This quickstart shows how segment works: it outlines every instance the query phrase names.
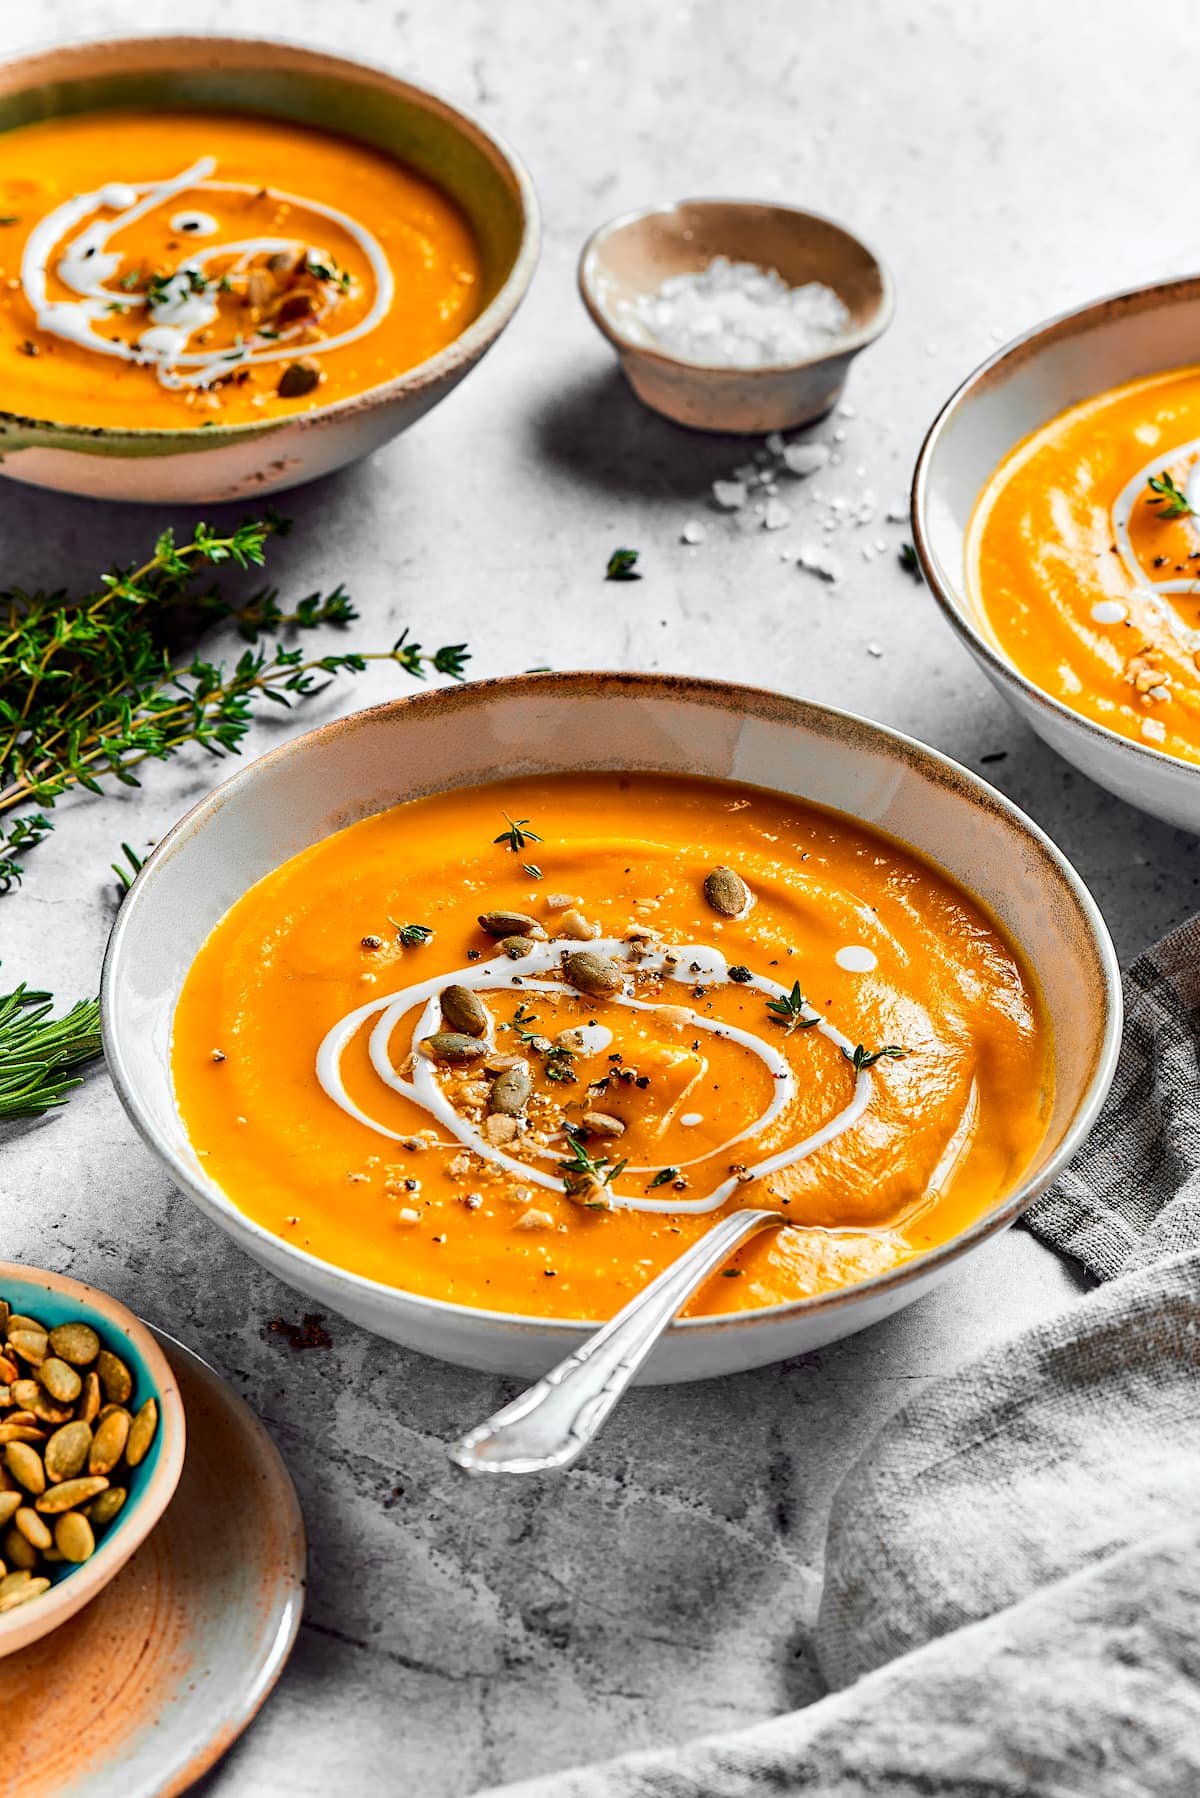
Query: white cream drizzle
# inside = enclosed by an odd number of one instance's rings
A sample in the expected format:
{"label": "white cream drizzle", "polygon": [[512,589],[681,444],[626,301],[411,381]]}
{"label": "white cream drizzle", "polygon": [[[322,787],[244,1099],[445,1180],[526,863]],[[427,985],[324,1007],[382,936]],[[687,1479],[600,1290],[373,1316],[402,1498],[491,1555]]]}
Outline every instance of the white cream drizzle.
{"label": "white cream drizzle", "polygon": [[[416,1051],[419,1040],[438,1028],[440,994],[447,984],[462,983],[478,994],[505,988],[533,994],[582,996],[561,981],[530,978],[555,972],[569,945],[542,942],[517,962],[504,955],[409,985],[398,992],[377,998],[347,1014],[327,1033],[318,1050],[315,1073],[323,1089],[347,1114],[392,1141],[403,1136],[373,1119],[349,1096],[340,1072],[343,1051],[369,1018],[376,1018],[368,1045],[373,1070],[384,1085],[421,1105],[465,1147],[526,1182],[565,1193],[565,1181],[508,1155],[486,1139],[477,1125],[457,1113],[438,1082],[433,1063]],[[786,1058],[772,1045],[751,1032],[686,1009],[688,1026],[739,1043],[765,1063],[775,1083],[771,1099],[760,1117],[697,1160],[724,1153],[744,1139],[767,1128],[795,1097],[795,1080]],[[770,1176],[825,1147],[857,1123],[869,1104],[874,1085],[868,1069],[858,1070],[850,1103],[808,1137],[744,1169],[752,1179]],[[707,944],[653,948],[639,957],[637,967],[687,985],[728,983],[726,957]],[[719,1209],[743,1183],[735,1174],[703,1196],[658,1198],[608,1187],[609,1202],[616,1207],[648,1212],[705,1214]],[[412,1034],[413,1074],[410,1081],[395,1071],[389,1041],[401,1019],[419,1004],[423,1007]],[[806,1005],[801,1015],[821,1035],[852,1056],[855,1045],[818,1012]],[[637,999],[629,982],[608,1001],[651,1014],[662,1005]],[[590,951],[615,958],[628,955],[630,944],[617,938],[590,942]],[[776,999],[791,990],[765,976],[753,975],[745,985]],[[630,1167],[629,1174],[650,1172],[650,1167]]]}
{"label": "white cream drizzle", "polygon": [[[205,278],[205,266],[211,258],[234,256],[229,273],[241,273],[257,255],[309,253],[322,262],[332,261],[328,251],[295,238],[258,236],[230,243],[213,243],[189,254],[172,273],[165,302],[149,307],[143,294],[108,286],[121,265],[121,254],[108,248],[112,236],[187,190],[258,193],[252,184],[211,180],[217,159],[206,155],[178,175],[157,183],[134,185],[111,182],[65,201],[39,221],[27,240],[21,267],[21,284],[41,330],[110,358],[155,367],[160,383],[167,388],[201,388],[245,365],[291,360],[302,323],[284,329],[276,340],[255,331],[235,345],[209,351],[189,348],[193,335],[213,322],[219,309],[211,286],[196,293],[188,274]],[[272,189],[272,199],[331,220],[354,240],[370,264],[375,291],[371,308],[355,326],[319,341],[321,353],[347,346],[377,328],[395,298],[393,273],[378,240],[345,211]],[[117,309],[130,310],[146,307],[150,324],[133,343],[105,336],[96,328]],[[48,294],[48,272],[56,247],[69,237],[56,266],[57,276],[80,299],[51,301]],[[211,235],[220,228],[206,212],[179,212],[171,218],[172,229],[186,230],[181,220],[201,221],[196,234]],[[318,323],[329,310],[328,306],[315,316]],[[99,211],[113,216],[92,218]]]}
{"label": "white cream drizzle", "polygon": [[1100,600],[1091,607],[1091,617],[1094,622],[1107,625],[1121,623],[1128,615],[1128,608],[1123,602],[1115,600]]}
{"label": "white cream drizzle", "polygon": [[862,945],[847,945],[837,951],[834,958],[837,965],[845,971],[859,973],[870,973],[878,966],[878,958],[869,947]]}

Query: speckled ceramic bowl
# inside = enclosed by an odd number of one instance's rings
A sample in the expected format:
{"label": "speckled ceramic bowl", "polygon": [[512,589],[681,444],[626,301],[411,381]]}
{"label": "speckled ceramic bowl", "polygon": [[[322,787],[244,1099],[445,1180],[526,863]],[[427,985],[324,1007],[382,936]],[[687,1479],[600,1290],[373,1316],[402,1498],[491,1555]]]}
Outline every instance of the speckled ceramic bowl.
{"label": "speckled ceramic bowl", "polygon": [[23,417],[0,409],[0,473],[35,485],[107,499],[178,503],[214,502],[270,494],[330,472],[376,449],[423,416],[472,369],[510,321],[530,282],[539,252],[538,208],[530,179],[515,155],[481,123],[432,93],[383,71],[284,42],[221,36],[152,36],[58,46],[6,62],[0,69],[0,130],[57,115],[117,105],[202,105],[278,115],[339,132],[389,151],[443,188],[466,212],[481,246],[483,270],[480,313],[450,345],[423,363],[364,393],[300,414],[259,422],[185,430],[92,428]]}
{"label": "speckled ceramic bowl", "polygon": [[[683,201],[624,215],[595,230],[583,248],[578,275],[581,296],[596,325],[615,347],[634,392],[650,407],[681,424],[707,431],[758,434],[795,427],[819,418],[837,402],[853,358],[887,328],[895,306],[891,278],[883,264],[857,237],[829,219],[788,206],[744,201],[706,199]],[[852,316],[848,330],[820,353],[800,362],[747,369],[705,366],[670,355],[631,323],[625,308],[640,295],[656,291],[666,277],[703,269],[718,255],[777,270],[792,287],[818,280],[838,293]]]}
{"label": "speckled ceramic bowl", "polygon": [[914,542],[925,578],[947,619],[988,678],[1037,734],[1068,761],[1119,798],[1176,826],[1200,834],[1200,769],[1112,731],[1074,711],[1036,686],[1003,652],[966,586],[965,545],[972,515],[983,486],[1011,449],[1062,411],[1093,394],[1166,369],[1195,364],[1200,333],[1200,276],[1122,292],[1054,319],[1017,339],[974,371],[945,404],[929,432],[916,466],[912,498]]}
{"label": "speckled ceramic bowl", "polygon": [[129,1310],[99,1290],[64,1276],[2,1261],[0,1265],[0,1298],[6,1299],[12,1311],[31,1316],[51,1328],[70,1320],[82,1319],[94,1326],[104,1346],[121,1355],[133,1373],[135,1407],[154,1396],[159,1406],[159,1425],[146,1460],[130,1472],[127,1501],[112,1523],[97,1532],[96,1552],[82,1565],[62,1569],[48,1592],[0,1616],[0,1658],[30,1644],[75,1616],[116,1575],[157,1524],[176,1490],[185,1457],[185,1416],[177,1380],[152,1334]]}
{"label": "speckled ceramic bowl", "polygon": [[1121,995],[1114,952],[1099,912],[1071,867],[1034,824],[985,782],[927,747],[854,716],[766,691],[682,677],[583,673],[535,675],[450,688],[361,712],[300,737],[238,772],[190,812],[149,857],[117,917],[103,969],[102,1021],[109,1068],[130,1118],[180,1187],[252,1256],[313,1299],[386,1336],[452,1362],[529,1377],[542,1373],[595,1326],[486,1311],[413,1295],[336,1268],[272,1234],[240,1212],[212,1181],[191,1147],[176,1106],[169,1068],[173,1010],[186,973],[212,927],[252,883],[330,832],[406,798],[517,774],[600,769],[656,770],[744,781],[834,808],[913,845],[984,902],[1023,947],[1042,989],[1053,1031],[1056,1088],[1044,1140],[1032,1163],[994,1207],[953,1241],[889,1273],[837,1292],[761,1310],[678,1321],[655,1349],[645,1375],[654,1382],[705,1377],[803,1353],[881,1319],[920,1296],[1048,1186],[1081,1143],[1108,1089],[1118,1047]]}

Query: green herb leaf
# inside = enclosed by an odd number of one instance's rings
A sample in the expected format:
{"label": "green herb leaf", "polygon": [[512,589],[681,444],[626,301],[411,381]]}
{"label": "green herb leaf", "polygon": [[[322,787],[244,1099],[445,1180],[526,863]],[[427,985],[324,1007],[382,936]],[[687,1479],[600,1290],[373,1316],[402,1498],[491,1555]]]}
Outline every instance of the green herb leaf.
{"label": "green herb leaf", "polygon": [[69,1092],[83,1083],[79,1077],[68,1077],[65,1071],[101,1055],[98,999],[80,1001],[59,1020],[49,1018],[54,1002],[49,993],[28,990],[23,984],[12,993],[0,997],[0,1120],[37,1115],[66,1102]]}
{"label": "green herb leaf", "polygon": [[679,1167],[669,1166],[660,1170],[649,1183],[646,1191],[651,1191],[658,1187],[666,1184],[679,1176]]}
{"label": "green herb leaf", "polygon": [[916,551],[912,543],[906,541],[901,544],[898,554],[898,558],[901,568],[917,581],[922,581],[923,577]]}
{"label": "green herb leaf", "polygon": [[568,1142],[571,1152],[571,1159],[560,1162],[558,1168],[567,1192],[573,1194],[608,1185],[619,1176],[626,1165],[626,1158],[615,1162],[608,1156],[591,1157],[578,1135],[568,1128]]}
{"label": "green herb leaf", "polygon": [[544,839],[529,828],[529,819],[513,820],[505,810],[502,814],[507,821],[507,828],[492,840],[497,844],[504,844],[514,853],[519,853],[529,842],[540,842]]}
{"label": "green herb leaf", "polygon": [[844,1058],[851,1062],[856,1076],[882,1059],[898,1059],[905,1058],[909,1051],[896,1045],[889,1045],[868,1053],[863,1045],[858,1044],[851,1055],[844,1047],[840,1050]]}
{"label": "green herb leaf", "polygon": [[536,864],[530,863],[522,863],[523,870],[535,880],[541,880],[543,877],[543,872]]}
{"label": "green herb leaf", "polygon": [[607,563],[605,580],[621,582],[639,580],[642,575],[635,569],[639,558],[639,551],[626,548],[617,548],[611,554]]}
{"label": "green herb leaf", "polygon": [[407,948],[423,945],[433,937],[433,930],[429,927],[414,923],[409,923],[398,927],[397,939],[402,947]]}
{"label": "green herb leaf", "polygon": [[775,1021],[784,1023],[789,1033],[796,1028],[811,1029],[821,1021],[817,1016],[807,1018],[803,1015],[808,1003],[797,980],[789,993],[776,999],[767,1001],[767,1009]]}
{"label": "green herb leaf", "polygon": [[143,866],[143,859],[139,857],[128,843],[122,842],[121,846],[127,865],[115,862],[110,865],[121,888],[121,898],[131,888],[134,879]]}
{"label": "green herb leaf", "polygon": [[1169,471],[1164,469],[1159,476],[1149,476],[1148,485],[1154,496],[1147,501],[1147,505],[1158,508],[1158,517],[1166,519],[1195,515],[1195,510],[1190,504],[1184,492],[1175,483]]}

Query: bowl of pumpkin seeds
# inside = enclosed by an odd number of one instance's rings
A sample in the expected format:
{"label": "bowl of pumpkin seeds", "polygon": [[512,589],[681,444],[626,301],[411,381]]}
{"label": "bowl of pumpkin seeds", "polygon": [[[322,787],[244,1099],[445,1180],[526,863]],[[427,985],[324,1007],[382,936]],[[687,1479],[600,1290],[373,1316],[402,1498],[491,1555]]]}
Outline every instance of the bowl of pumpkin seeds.
{"label": "bowl of pumpkin seeds", "polygon": [[174,1493],[183,1464],[185,1427],[179,1388],[164,1354],[149,1329],[113,1298],[65,1276],[0,1262],[0,1657],[25,1646],[73,1617],[121,1569],[158,1521]]}

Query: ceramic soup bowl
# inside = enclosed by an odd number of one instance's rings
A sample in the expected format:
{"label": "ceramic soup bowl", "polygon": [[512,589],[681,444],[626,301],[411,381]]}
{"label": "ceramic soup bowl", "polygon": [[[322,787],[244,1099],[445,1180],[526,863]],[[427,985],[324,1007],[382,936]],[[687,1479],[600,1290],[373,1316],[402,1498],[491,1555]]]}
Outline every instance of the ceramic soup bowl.
{"label": "ceramic soup bowl", "polygon": [[149,857],[114,925],[103,974],[102,1017],[109,1068],[131,1119],[180,1188],[255,1259],[305,1294],[392,1339],[455,1363],[529,1377],[554,1363],[595,1326],[499,1313],[415,1296],[331,1266],[253,1223],[214,1185],[190,1145],[177,1108],[170,1072],[171,1019],[183,979],[210,930],[247,888],[287,859],[340,827],[408,798],[523,773],[589,770],[653,770],[742,781],[833,808],[912,845],[986,905],[1021,946],[1040,985],[1053,1037],[1055,1093],[1044,1141],[1018,1184],[957,1238],[921,1258],[851,1288],[767,1309],[678,1321],[658,1346],[645,1371],[652,1382],[708,1377],[803,1353],[887,1316],[929,1290],[955,1263],[1013,1220],[1060,1171],[1083,1140],[1108,1088],[1118,1046],[1121,994],[1114,952],[1098,910],[1069,864],[1031,821],[979,778],[927,747],[854,716],[766,691],[677,676],[583,673],[534,675],[451,688],[361,712],[302,736],[235,774],[187,815]]}
{"label": "ceramic soup bowl", "polygon": [[916,467],[912,497],[914,541],[925,578],[945,616],[976,662],[1024,721],[1054,750],[1115,796],[1173,825],[1200,833],[1200,768],[1116,733],[1074,711],[1036,686],[1001,650],[966,585],[965,548],[971,518],[982,488],[1011,449],[1061,412],[1089,396],[1157,372],[1195,363],[1200,332],[1200,278],[1192,277],[1120,293],[1061,316],[1019,338],[975,370],[945,404],[929,432]]}
{"label": "ceramic soup bowl", "polygon": [[354,396],[302,413],[256,422],[177,430],[92,427],[0,412],[0,473],[36,485],[105,499],[206,504],[266,495],[328,473],[376,449],[422,417],[464,378],[509,323],[533,275],[539,244],[538,208],[530,179],[515,155],[479,121],[428,91],[379,69],[279,41],[214,36],[153,36],[55,46],[0,66],[0,130],[95,108],[196,105],[278,116],[326,128],[392,153],[456,200],[474,229],[482,257],[481,307],[475,319],[447,347],[415,367]]}
{"label": "ceramic soup bowl", "polygon": [[185,1417],[177,1380],[153,1335],[139,1319],[113,1298],[88,1285],[65,1276],[7,1262],[0,1262],[0,1294],[13,1312],[30,1316],[50,1329],[72,1320],[91,1324],[104,1346],[125,1361],[133,1377],[133,1408],[139,1408],[150,1397],[157,1399],[159,1423],[147,1457],[128,1473],[127,1500],[112,1522],[97,1530],[97,1547],[89,1559],[76,1566],[61,1566],[49,1590],[0,1616],[0,1657],[27,1646],[75,1616],[116,1575],[157,1524],[175,1492],[184,1465]]}
{"label": "ceramic soup bowl", "polygon": [[[650,208],[614,219],[594,232],[583,248],[578,275],[582,299],[594,322],[617,351],[624,371],[637,396],[656,411],[694,429],[747,434],[789,429],[816,420],[838,402],[852,360],[887,328],[895,306],[891,277],[882,263],[857,237],[836,222],[791,206],[706,198]],[[793,287],[816,281],[835,291],[851,315],[846,331],[800,362],[750,368],[706,366],[668,354],[631,315],[629,307],[640,295],[655,292],[666,278],[704,269],[718,255],[777,271]]]}

